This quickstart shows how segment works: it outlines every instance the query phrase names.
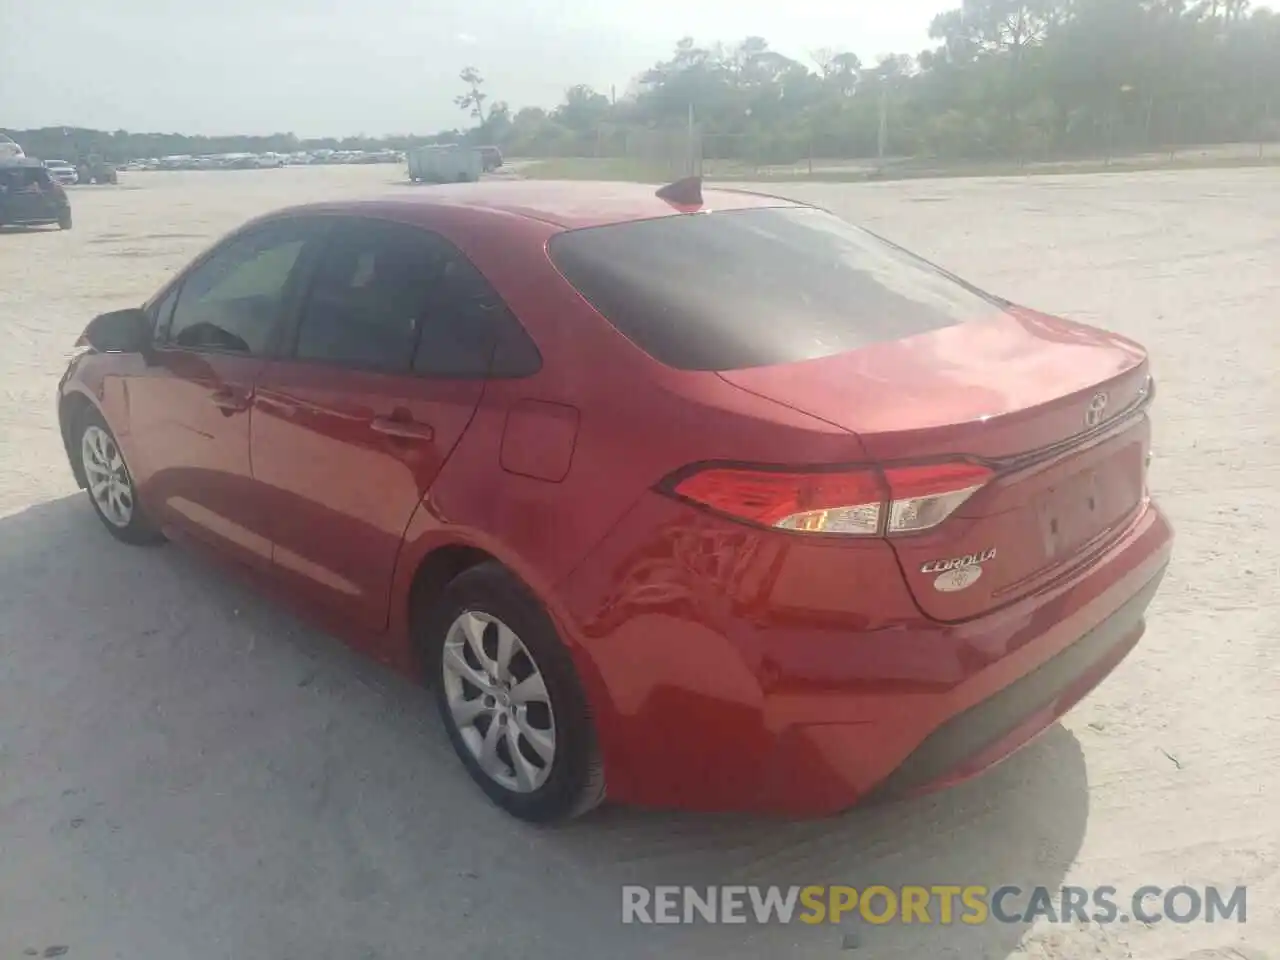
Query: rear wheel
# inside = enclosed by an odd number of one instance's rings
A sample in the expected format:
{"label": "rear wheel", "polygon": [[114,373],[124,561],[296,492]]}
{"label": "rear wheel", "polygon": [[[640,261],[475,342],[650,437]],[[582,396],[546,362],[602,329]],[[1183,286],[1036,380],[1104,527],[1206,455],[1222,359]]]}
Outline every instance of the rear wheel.
{"label": "rear wheel", "polygon": [[95,409],[87,409],[81,418],[77,432],[81,465],[90,501],[101,522],[115,538],[131,545],[148,545],[163,542],[164,537],[142,510],[138,502],[133,479],[113,434],[101,415]]}
{"label": "rear wheel", "polygon": [[591,716],[571,660],[546,612],[519,582],[497,563],[487,563],[464,572],[447,587],[443,598],[427,618],[425,644],[439,710],[453,746],[474,781],[499,806],[516,817],[533,822],[563,821],[578,816],[597,806],[604,798],[604,779]]}
{"label": "rear wheel", "polygon": [[59,216],[58,225],[61,230],[71,230],[73,225],[71,212],[69,210],[64,212]]}

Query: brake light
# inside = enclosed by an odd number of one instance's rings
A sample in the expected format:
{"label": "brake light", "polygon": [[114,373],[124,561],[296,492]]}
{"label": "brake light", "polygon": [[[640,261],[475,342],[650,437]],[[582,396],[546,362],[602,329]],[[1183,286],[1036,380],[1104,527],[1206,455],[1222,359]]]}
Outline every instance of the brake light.
{"label": "brake light", "polygon": [[838,471],[781,471],[762,468],[706,468],[683,478],[671,489],[675,495],[737,520],[791,531],[850,536],[872,536],[913,533],[936,527],[991,479],[991,469],[971,463],[954,462]]}

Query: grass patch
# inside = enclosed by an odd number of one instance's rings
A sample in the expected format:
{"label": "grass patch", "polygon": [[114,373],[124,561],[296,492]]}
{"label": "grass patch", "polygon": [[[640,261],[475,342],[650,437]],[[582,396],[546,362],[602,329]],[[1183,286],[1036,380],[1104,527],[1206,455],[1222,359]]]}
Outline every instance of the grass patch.
{"label": "grass patch", "polygon": [[653,164],[637,158],[578,158],[566,157],[534,161],[522,167],[518,173],[526,179],[565,180],[625,181],[658,184],[666,182],[660,169]]}
{"label": "grass patch", "polygon": [[[811,173],[805,167],[771,168],[718,160],[704,161],[704,176],[709,181],[770,183],[853,183],[948,178],[1030,176],[1280,167],[1280,154],[1261,157],[1224,157],[1188,156],[1184,158],[1116,158],[1111,163],[1098,159],[1020,164],[1015,162],[979,163],[904,162],[877,168],[870,163],[852,164],[845,170],[827,161]],[[531,162],[520,170],[520,176],[529,179],[623,181],[659,184],[678,178],[679,171],[663,171],[660,166],[637,158],[553,158]]]}

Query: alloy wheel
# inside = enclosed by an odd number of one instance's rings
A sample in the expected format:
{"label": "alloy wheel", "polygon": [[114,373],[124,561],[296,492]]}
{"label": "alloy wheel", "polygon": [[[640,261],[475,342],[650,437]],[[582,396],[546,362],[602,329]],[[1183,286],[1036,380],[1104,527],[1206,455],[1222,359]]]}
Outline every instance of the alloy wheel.
{"label": "alloy wheel", "polygon": [[446,632],[442,658],[442,677],[448,709],[463,743],[485,775],[503,788],[518,793],[531,793],[546,783],[556,755],[556,722],[545,681],[529,650],[510,627],[497,618],[477,611],[463,611]]}
{"label": "alloy wheel", "polygon": [[82,463],[90,495],[104,518],[115,527],[122,529],[128,527],[133,517],[134,503],[132,483],[118,446],[108,432],[91,423],[83,432],[81,445]]}

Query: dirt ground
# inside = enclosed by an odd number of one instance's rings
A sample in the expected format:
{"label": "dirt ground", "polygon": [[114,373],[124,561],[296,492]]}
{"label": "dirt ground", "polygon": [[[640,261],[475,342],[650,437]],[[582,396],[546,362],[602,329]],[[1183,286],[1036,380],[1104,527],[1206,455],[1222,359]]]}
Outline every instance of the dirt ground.
{"label": "dirt ground", "polygon": [[[494,810],[464,776],[425,696],[178,548],[127,550],[110,540],[76,491],[58,441],[53,388],[75,337],[94,313],[139,303],[192,255],[248,216],[296,201],[404,190],[395,167],[333,167],[221,173],[126,174],[118,188],[73,188],[76,229],[0,235],[0,960],[60,952],[83,960],[470,958],[832,958],[850,933],[855,956],[881,960],[1168,960],[1280,956],[1280,622],[1276,592],[1280,307],[1280,170],[1250,170],[782,187],[872,226],[1001,294],[1138,337],[1150,346],[1159,383],[1153,487],[1178,528],[1177,555],[1137,652],[1057,729],[989,775],[941,795],[810,824],[613,810],[565,830],[531,830]],[[619,884],[625,883],[1110,884],[1126,895],[1141,885],[1248,885],[1248,922],[950,927],[622,927]]]}

